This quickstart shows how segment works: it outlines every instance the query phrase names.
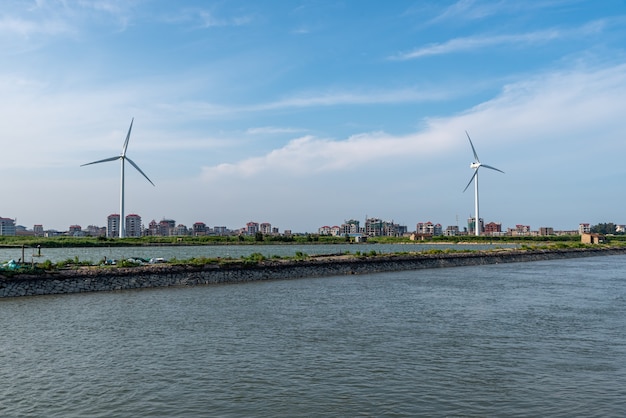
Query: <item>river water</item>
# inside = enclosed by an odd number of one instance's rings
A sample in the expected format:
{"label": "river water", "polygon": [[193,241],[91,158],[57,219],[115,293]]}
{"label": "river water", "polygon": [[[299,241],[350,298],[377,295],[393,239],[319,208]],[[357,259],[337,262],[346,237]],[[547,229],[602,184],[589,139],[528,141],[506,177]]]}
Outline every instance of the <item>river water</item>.
{"label": "river water", "polygon": [[343,417],[484,416],[618,417],[626,414],[626,255],[533,262],[212,286],[31,297],[0,300],[0,417]]}

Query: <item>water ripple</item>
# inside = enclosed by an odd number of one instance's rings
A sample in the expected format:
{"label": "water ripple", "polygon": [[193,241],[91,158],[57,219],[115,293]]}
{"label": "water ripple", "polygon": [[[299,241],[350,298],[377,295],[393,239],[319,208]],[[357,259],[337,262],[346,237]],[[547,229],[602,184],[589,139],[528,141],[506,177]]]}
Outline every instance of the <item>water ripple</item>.
{"label": "water ripple", "polygon": [[0,301],[3,329],[0,341],[0,415],[26,417],[289,416],[471,416],[621,416],[626,409],[626,309],[618,295],[626,294],[626,282],[621,279],[626,256],[458,268],[234,285],[36,297]]}

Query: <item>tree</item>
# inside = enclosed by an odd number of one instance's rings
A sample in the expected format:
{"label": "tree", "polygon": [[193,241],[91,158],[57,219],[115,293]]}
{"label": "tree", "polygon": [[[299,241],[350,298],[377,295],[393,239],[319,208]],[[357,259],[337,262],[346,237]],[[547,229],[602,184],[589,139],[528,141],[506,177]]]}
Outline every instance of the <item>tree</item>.
{"label": "tree", "polygon": [[615,224],[611,223],[599,223],[599,224],[592,226],[590,230],[592,233],[607,234],[613,234],[616,232],[616,228]]}

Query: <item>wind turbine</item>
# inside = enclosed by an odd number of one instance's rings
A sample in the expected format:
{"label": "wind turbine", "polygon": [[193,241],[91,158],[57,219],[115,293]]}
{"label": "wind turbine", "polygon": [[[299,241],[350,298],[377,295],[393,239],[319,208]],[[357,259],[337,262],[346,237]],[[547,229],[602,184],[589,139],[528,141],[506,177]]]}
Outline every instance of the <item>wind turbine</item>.
{"label": "wind turbine", "polygon": [[125,178],[124,174],[125,170],[125,161],[127,161],[149,181],[154,186],[154,184],[140,168],[130,158],[126,156],[126,153],[133,124],[135,118],[132,118],[131,122],[120,156],[111,157],[81,165],[82,166],[118,160],[121,160],[121,175],[120,198],[120,215],[119,238],[125,238],[124,201],[124,190]]}
{"label": "wind turbine", "polygon": [[491,166],[484,164],[480,162],[477,154],[470,138],[469,134],[465,131],[471,146],[473,152],[474,158],[474,162],[470,164],[470,168],[474,169],[474,173],[469,182],[463,191],[464,193],[474,180],[475,192],[475,235],[478,236],[480,235],[479,214],[479,204],[478,181],[478,170],[482,167],[494,170],[499,172],[504,173],[503,171]]}

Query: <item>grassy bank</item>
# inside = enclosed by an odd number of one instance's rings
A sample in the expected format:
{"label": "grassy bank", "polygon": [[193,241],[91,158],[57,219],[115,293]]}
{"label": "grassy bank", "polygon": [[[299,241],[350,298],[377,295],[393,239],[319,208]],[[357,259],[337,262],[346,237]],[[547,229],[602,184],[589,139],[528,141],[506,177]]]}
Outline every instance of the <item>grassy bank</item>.
{"label": "grassy bank", "polygon": [[[285,263],[297,261],[308,261],[324,259],[344,259],[342,260],[380,258],[394,256],[410,256],[463,253],[486,253],[501,254],[505,252],[542,251],[555,251],[577,249],[587,249],[591,250],[624,248],[625,245],[608,244],[598,245],[583,244],[577,241],[544,242],[526,242],[515,249],[505,249],[499,248],[491,250],[453,249],[439,249],[435,247],[421,251],[411,251],[388,253],[378,252],[374,250],[366,251],[358,251],[358,244],[353,251],[346,251],[341,254],[325,255],[309,255],[301,251],[296,252],[294,256],[275,256],[267,257],[260,253],[255,253],[237,258],[225,257],[217,257],[213,258],[203,257],[184,259],[159,260],[159,265],[203,267],[211,265],[236,268],[256,266],[272,262],[280,262]],[[82,261],[76,257],[55,263],[48,260],[38,263],[5,263],[0,265],[0,277],[10,277],[21,274],[41,274],[59,271],[89,267],[106,269],[127,268],[139,267],[151,264],[150,260],[134,259],[117,260],[114,264],[99,264],[95,265],[89,261]]]}
{"label": "grassy bank", "polygon": [[[0,236],[0,246],[9,247],[54,248],[73,247],[123,247],[161,245],[259,245],[286,244],[343,244],[351,242],[349,238],[341,237],[322,236],[314,234],[307,234],[287,236],[273,236],[257,234],[256,236],[194,236],[172,237],[113,238],[99,237],[75,237],[61,236],[48,238],[28,236]],[[495,237],[487,236],[439,236],[419,241],[412,241],[407,237],[372,237],[367,239],[367,243],[383,243],[387,244],[402,243],[485,243],[525,243],[534,245],[540,243],[573,243],[580,242],[580,235],[556,236]],[[617,244],[626,242],[626,235],[607,236],[608,244]]]}

